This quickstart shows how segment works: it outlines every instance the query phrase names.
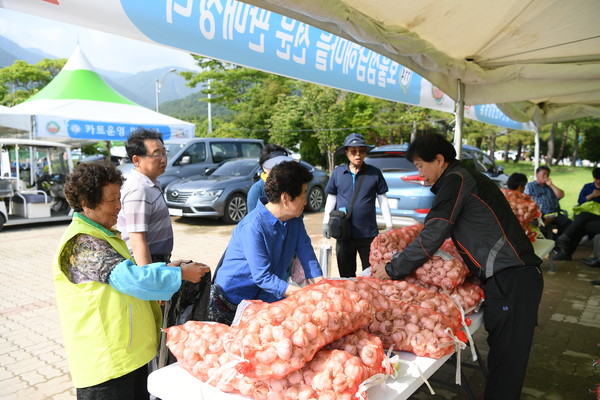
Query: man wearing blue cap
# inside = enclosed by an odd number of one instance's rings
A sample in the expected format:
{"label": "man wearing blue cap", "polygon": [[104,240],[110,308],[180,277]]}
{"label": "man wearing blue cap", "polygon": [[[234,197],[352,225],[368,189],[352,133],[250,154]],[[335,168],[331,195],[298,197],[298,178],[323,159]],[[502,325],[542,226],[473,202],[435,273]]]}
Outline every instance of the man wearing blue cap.
{"label": "man wearing blue cap", "polygon": [[[330,238],[329,224],[330,212],[335,209],[351,213],[351,237],[347,239],[337,239],[336,244],[336,256],[340,277],[356,277],[356,253],[360,256],[363,270],[369,267],[370,244],[379,232],[376,219],[375,200],[377,198],[388,230],[392,228],[392,222],[390,210],[386,194],[388,186],[380,170],[374,166],[364,163],[365,155],[375,146],[367,145],[362,135],[356,133],[352,133],[344,139],[344,145],[336,149],[336,154],[346,154],[348,162],[335,168],[325,190],[328,195],[326,203],[323,224],[323,234],[326,238]],[[356,189],[358,190],[353,204],[350,208]]]}

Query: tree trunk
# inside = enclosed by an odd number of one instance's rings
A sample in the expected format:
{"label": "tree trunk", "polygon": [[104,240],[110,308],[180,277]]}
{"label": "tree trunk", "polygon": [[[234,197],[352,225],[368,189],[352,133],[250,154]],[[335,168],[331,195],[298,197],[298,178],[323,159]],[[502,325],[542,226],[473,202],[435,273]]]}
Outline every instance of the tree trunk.
{"label": "tree trunk", "polygon": [[553,157],[555,148],[555,144],[554,141],[555,135],[556,123],[553,123],[550,128],[548,140],[548,145],[546,159],[546,165],[550,167],[553,165]]}
{"label": "tree trunk", "polygon": [[575,134],[574,141],[572,158],[571,162],[571,166],[574,167],[576,166],[578,158],[578,154],[579,136],[580,132],[579,127],[575,126]]}
{"label": "tree trunk", "polygon": [[331,175],[335,166],[335,149],[333,152],[332,150],[328,148],[326,154],[328,167],[329,175]]}
{"label": "tree trunk", "polygon": [[417,122],[416,119],[413,123],[411,132],[411,136],[410,140],[411,144],[416,138],[417,134]]}
{"label": "tree trunk", "polygon": [[564,127],[563,135],[561,145],[557,158],[557,163],[561,161],[563,159],[566,142],[568,135],[568,130],[569,126],[568,125]]}
{"label": "tree trunk", "polygon": [[519,139],[517,149],[517,153],[515,158],[515,162],[516,164],[519,160],[520,162],[522,152],[523,142],[524,141],[520,140]]}
{"label": "tree trunk", "polygon": [[481,146],[483,141],[483,137],[478,137],[476,140],[476,146],[477,148],[481,148],[483,146]]}
{"label": "tree trunk", "polygon": [[489,135],[489,154],[490,158],[495,159],[495,154],[494,156],[496,145],[496,135],[495,131],[491,131],[493,132]]}

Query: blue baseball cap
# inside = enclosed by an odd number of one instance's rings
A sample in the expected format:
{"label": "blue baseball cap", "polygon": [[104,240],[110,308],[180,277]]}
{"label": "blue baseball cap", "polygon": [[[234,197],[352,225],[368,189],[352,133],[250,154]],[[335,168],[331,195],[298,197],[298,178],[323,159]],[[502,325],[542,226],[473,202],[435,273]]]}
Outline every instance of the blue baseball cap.
{"label": "blue baseball cap", "polygon": [[362,135],[357,133],[351,133],[345,138],[343,146],[337,147],[335,154],[341,155],[345,153],[345,149],[348,147],[365,147],[366,153],[370,152],[375,146],[371,145],[368,145]]}

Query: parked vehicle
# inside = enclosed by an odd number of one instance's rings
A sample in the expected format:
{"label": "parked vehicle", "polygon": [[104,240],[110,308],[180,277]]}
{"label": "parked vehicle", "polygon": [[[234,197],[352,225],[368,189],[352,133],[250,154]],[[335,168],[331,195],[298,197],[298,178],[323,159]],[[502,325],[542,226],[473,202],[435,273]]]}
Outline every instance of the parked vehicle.
{"label": "parked vehicle", "polygon": [[[494,156],[495,160],[504,160],[506,155],[506,151],[502,150],[498,150],[494,152]],[[514,161],[516,160],[517,152],[509,149],[508,154],[508,159]]]}
{"label": "parked vehicle", "polygon": [[[165,141],[165,148],[169,152],[169,156],[165,173],[158,177],[159,185],[164,188],[173,181],[178,179],[201,175],[205,175],[208,170],[217,167],[219,163],[230,159],[242,157],[258,157],[264,145],[262,140],[256,139],[241,139],[233,138],[206,137],[202,138],[182,139],[172,139]],[[126,179],[135,166],[129,161],[118,167]]]}
{"label": "parked vehicle", "polygon": [[308,169],[313,174],[313,179],[309,182],[307,190],[307,204],[305,208],[306,211],[315,212],[319,212],[325,204],[325,189],[329,180],[329,176],[323,171],[304,161],[299,162]]}
{"label": "parked vehicle", "polygon": [[[365,162],[375,166],[381,170],[388,185],[389,190],[387,194],[394,226],[403,226],[410,225],[416,222],[423,223],[425,218],[431,207],[434,195],[425,184],[424,180],[418,174],[417,168],[406,158],[407,144],[400,145],[389,145],[377,147],[367,154]],[[483,173],[489,177],[501,187],[505,187],[508,176],[503,172],[503,168],[496,166],[494,162],[486,153],[475,147],[463,144],[462,151],[462,164]],[[379,206],[376,211],[379,226],[385,226]]]}
{"label": "parked vehicle", "polygon": [[[247,213],[247,193],[250,188],[260,177],[260,169],[257,158],[240,158],[226,161],[222,163],[213,171],[209,170],[207,175],[200,175],[176,180],[167,185],[165,189],[165,198],[171,216],[222,218],[227,224],[237,224]],[[299,162],[306,167],[313,173],[313,179],[308,185],[306,210],[311,211],[319,211],[324,204],[324,190],[328,180],[328,175],[303,161]]]}
{"label": "parked vehicle", "polygon": [[66,177],[73,169],[70,145],[47,141],[9,138],[0,140],[0,227],[52,221],[67,221],[71,219],[72,211],[66,201],[63,190],[63,186]]}

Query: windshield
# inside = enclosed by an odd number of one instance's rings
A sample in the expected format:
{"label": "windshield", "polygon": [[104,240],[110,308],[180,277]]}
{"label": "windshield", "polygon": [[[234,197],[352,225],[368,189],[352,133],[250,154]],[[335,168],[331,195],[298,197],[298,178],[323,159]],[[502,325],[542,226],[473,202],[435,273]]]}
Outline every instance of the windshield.
{"label": "windshield", "polygon": [[30,186],[34,184],[36,180],[46,174],[51,175],[61,174],[65,175],[69,173],[68,158],[65,148],[38,148],[27,146],[19,146],[17,152],[17,147],[13,145],[4,145],[1,150],[0,177],[6,179],[17,179],[25,182]]}
{"label": "windshield", "polygon": [[387,171],[413,171],[417,169],[414,164],[407,159],[404,151],[392,151],[388,152],[376,153],[370,152],[365,161],[369,164],[374,166],[384,172]]}
{"label": "windshield", "polygon": [[165,148],[169,154],[169,156],[173,156],[178,153],[180,149],[184,147],[185,144],[183,143],[169,143],[167,142],[163,144]]}
{"label": "windshield", "polygon": [[254,158],[250,159],[244,159],[228,161],[219,166],[210,176],[228,176],[232,177],[239,176],[246,176],[252,173],[254,169],[258,166],[258,160]]}

